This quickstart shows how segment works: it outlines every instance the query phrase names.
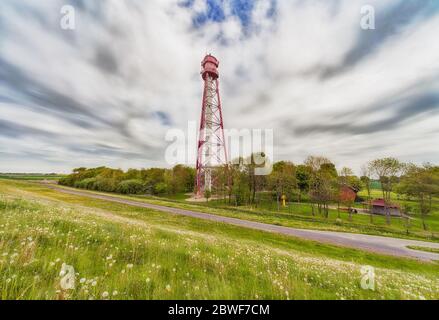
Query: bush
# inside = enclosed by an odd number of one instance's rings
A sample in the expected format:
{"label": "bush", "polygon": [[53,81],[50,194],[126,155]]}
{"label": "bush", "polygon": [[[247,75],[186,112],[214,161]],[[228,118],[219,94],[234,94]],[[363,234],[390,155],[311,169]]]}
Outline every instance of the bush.
{"label": "bush", "polygon": [[145,189],[142,180],[136,179],[132,179],[130,180],[125,180],[119,183],[117,187],[116,191],[123,194],[139,194],[143,193]]}
{"label": "bush", "polygon": [[72,176],[73,175],[69,175],[69,176],[64,177],[59,180],[58,183],[58,184],[66,186],[70,186],[70,187],[74,186],[75,181],[74,180]]}
{"label": "bush", "polygon": [[109,178],[106,178],[98,177],[94,186],[94,190],[98,191],[111,192],[115,192],[117,188],[117,184],[116,183],[113,179]]}
{"label": "bush", "polygon": [[75,182],[74,185],[76,188],[87,189],[93,189],[96,182],[96,178],[88,178],[83,180]]}
{"label": "bush", "polygon": [[158,183],[154,186],[154,193],[157,194],[164,194],[168,192],[168,185],[166,183],[162,182]]}

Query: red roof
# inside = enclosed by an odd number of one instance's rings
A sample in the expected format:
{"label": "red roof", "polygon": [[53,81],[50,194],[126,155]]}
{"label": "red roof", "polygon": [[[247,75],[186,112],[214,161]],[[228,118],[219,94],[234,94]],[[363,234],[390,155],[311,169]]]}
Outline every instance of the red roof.
{"label": "red roof", "polygon": [[[372,201],[372,206],[382,207],[386,207],[386,205],[384,199],[376,199]],[[394,204],[388,204],[387,207],[390,208],[399,208],[399,206]]]}

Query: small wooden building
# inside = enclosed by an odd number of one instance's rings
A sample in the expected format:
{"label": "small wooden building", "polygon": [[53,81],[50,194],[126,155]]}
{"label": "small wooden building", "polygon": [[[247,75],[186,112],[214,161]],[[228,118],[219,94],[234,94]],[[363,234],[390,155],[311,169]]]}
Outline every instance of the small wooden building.
{"label": "small wooden building", "polygon": [[386,215],[386,208],[391,216],[401,216],[401,212],[399,206],[395,204],[386,204],[384,200],[385,199],[376,199],[371,201],[371,212],[374,214],[382,215]]}
{"label": "small wooden building", "polygon": [[341,202],[344,203],[353,203],[355,200],[356,199],[358,190],[356,190],[349,186],[345,185],[341,187],[339,197]]}

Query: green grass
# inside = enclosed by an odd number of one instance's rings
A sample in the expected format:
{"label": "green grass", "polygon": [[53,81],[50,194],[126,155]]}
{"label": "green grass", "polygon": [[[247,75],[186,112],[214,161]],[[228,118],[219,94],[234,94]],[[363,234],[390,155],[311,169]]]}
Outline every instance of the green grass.
{"label": "green grass", "polygon": [[51,174],[0,174],[0,179],[22,180],[31,180],[29,181],[35,180],[33,181],[42,180],[58,180],[63,177],[65,177],[63,175]]}
{"label": "green grass", "polygon": [[408,246],[409,249],[424,251],[426,252],[439,253],[439,249],[433,248],[424,247],[416,246]]}
{"label": "green grass", "polygon": [[[1,299],[253,299],[439,299],[439,265],[373,254],[351,249],[336,247],[248,229],[104,201],[60,193],[35,184],[13,181],[0,181],[0,289]],[[73,266],[78,274],[76,278],[76,290],[63,290],[60,286],[61,263]],[[376,267],[376,291],[364,290],[360,287],[361,274],[360,270],[364,264]],[[130,219],[130,224],[117,219]]]}

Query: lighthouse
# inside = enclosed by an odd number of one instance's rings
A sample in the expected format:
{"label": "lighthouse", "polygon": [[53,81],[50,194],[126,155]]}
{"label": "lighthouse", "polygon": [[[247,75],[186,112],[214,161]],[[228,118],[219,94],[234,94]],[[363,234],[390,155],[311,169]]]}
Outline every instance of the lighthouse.
{"label": "lighthouse", "polygon": [[203,90],[201,116],[198,137],[197,152],[196,175],[196,197],[202,197],[206,190],[211,192],[215,185],[216,178],[215,175],[215,169],[227,164],[227,154],[221,103],[219,87],[219,71],[218,73],[219,62],[215,57],[209,54],[205,56],[201,64],[201,75],[203,82]]}

